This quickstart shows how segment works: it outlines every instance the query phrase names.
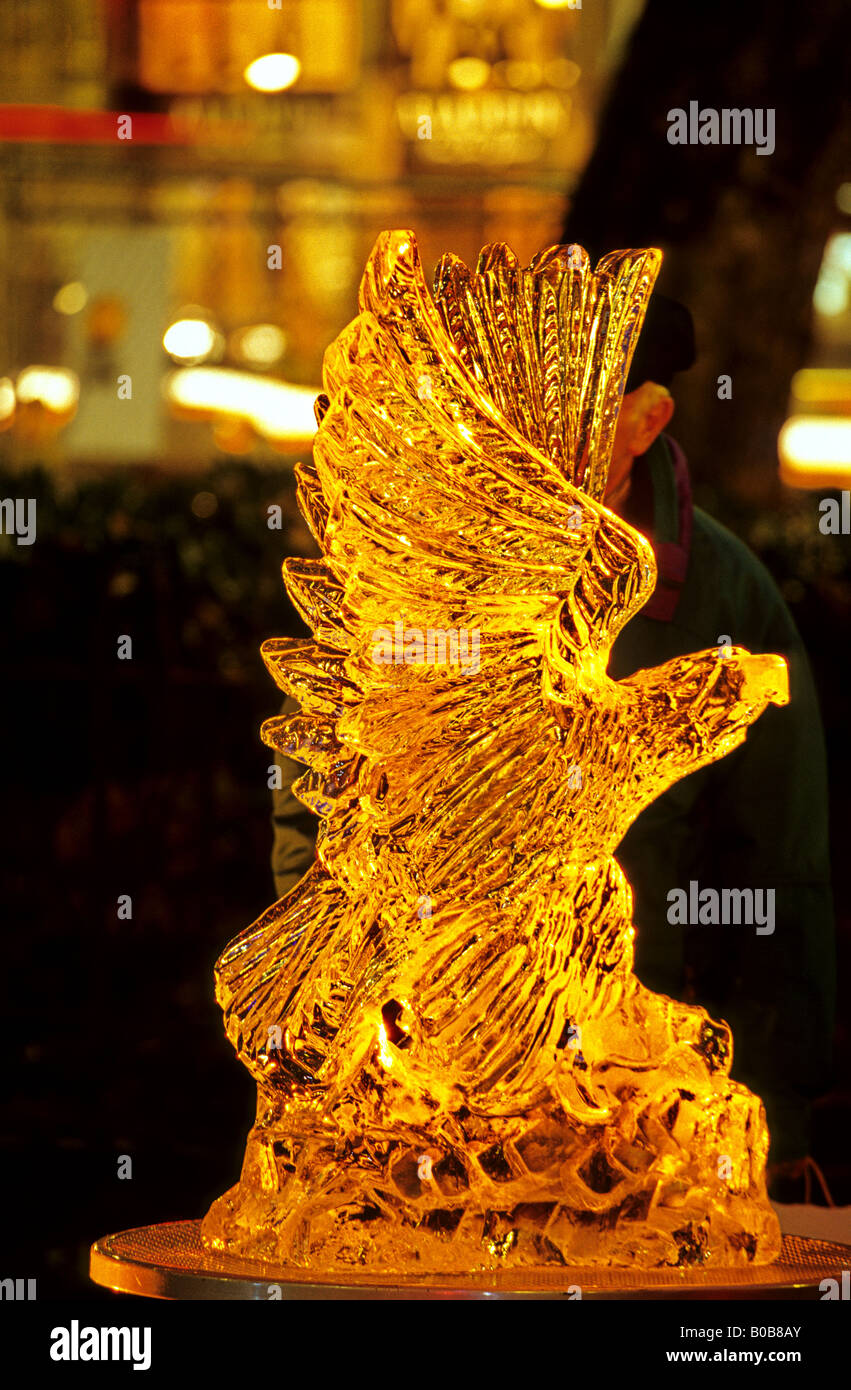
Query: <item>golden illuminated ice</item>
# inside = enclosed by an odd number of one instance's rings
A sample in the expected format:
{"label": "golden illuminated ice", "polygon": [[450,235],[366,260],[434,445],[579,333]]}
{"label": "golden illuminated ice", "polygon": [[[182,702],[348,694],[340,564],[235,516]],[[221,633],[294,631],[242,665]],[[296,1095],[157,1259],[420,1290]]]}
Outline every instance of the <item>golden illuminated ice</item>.
{"label": "golden illuminated ice", "polygon": [[523,269],[505,245],[486,247],[474,273],[450,255],[440,262],[431,299],[410,231],[380,236],[362,278],[358,315],[327,352],[313,463],[299,469],[299,500],[324,558],[285,562],[286,585],[314,638],[267,641],[262,652],[280,687],[298,698],[301,713],[264,724],[264,741],[310,767],[295,791],[319,817],[318,860],[298,886],[231,944],[217,964],[217,992],[233,1047],[258,1081],[258,1110],[239,1183],[213,1205],[202,1226],[207,1247],[321,1272],[361,1270],[402,1274],[567,1265],[765,1264],[779,1252],[779,1232],[763,1183],[768,1138],[761,1101],[730,1078],[731,1032],[701,1010],[649,992],[633,974],[632,892],[613,854],[635,816],[674,781],[734,749],[766,705],[788,699],[782,658],[714,648],[616,682],[605,674],[613,639],[653,592],[656,570],[650,543],[602,504],[613,434],[629,362],[661,257],[656,250],[613,252],[592,272],[580,247],[551,247]]}

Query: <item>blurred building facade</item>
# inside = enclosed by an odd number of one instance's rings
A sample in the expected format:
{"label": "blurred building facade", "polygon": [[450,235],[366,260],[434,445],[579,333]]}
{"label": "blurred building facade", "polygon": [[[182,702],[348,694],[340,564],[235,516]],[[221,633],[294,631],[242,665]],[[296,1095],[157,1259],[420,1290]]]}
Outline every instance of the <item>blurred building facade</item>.
{"label": "blurred building facade", "polygon": [[[115,463],[150,460],[190,467],[209,434],[168,408],[161,389],[172,362],[161,343],[169,324],[188,316],[210,324],[210,350],[194,360],[308,386],[318,383],[323,350],[353,313],[359,275],[377,231],[395,225],[415,229],[428,274],[445,249],[471,259],[491,239],[507,240],[524,259],[559,236],[565,198],[588,158],[596,113],[642,0],[602,0],[582,10],[581,0],[111,0],[6,0],[0,12],[0,154],[4,172],[0,230],[5,276],[0,324],[0,376],[10,381],[32,364],[71,371],[80,388],[72,420],[40,431],[12,431],[4,447],[29,459],[36,447],[48,462]],[[297,76],[283,90],[257,90],[249,65],[276,53],[297,60]],[[238,423],[215,437],[218,448],[264,458],[269,447]],[[244,348],[261,340],[266,348],[254,357]]]}

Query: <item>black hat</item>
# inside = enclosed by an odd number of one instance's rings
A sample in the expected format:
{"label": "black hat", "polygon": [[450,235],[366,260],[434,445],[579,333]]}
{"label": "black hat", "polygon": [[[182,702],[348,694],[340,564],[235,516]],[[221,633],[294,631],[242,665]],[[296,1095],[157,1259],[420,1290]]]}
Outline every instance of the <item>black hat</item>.
{"label": "black hat", "polygon": [[651,296],[626,384],[625,390],[628,394],[649,380],[670,388],[674,375],[690,368],[696,360],[696,351],[693,320],[689,310],[682,304],[655,291]]}

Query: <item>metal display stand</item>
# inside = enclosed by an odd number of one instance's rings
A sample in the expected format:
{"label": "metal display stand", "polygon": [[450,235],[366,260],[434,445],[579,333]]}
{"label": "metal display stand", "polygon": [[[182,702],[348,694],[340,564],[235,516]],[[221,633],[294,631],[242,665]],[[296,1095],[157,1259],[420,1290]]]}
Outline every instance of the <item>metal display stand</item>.
{"label": "metal display stand", "polygon": [[570,1267],[507,1271],[494,1274],[399,1276],[358,1273],[318,1277],[296,1268],[283,1269],[210,1253],[200,1243],[200,1221],[180,1221],[139,1228],[103,1237],[91,1249],[90,1274],[93,1282],[118,1292],[169,1300],[251,1300],[255,1301],[352,1300],[544,1300],[577,1298],[579,1289],[582,1299],[692,1299],[821,1299],[820,1282],[851,1269],[851,1246],[795,1235],[784,1235],[780,1258],[770,1266],[701,1270],[696,1268],[639,1270]]}

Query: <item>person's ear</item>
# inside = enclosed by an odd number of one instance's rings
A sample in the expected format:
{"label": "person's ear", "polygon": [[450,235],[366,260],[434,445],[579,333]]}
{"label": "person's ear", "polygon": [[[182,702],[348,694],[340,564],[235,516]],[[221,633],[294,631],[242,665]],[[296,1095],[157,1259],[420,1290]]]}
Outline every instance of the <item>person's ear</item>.
{"label": "person's ear", "polygon": [[641,402],[641,408],[635,424],[633,446],[636,454],[640,455],[646,452],[670,421],[674,412],[674,400],[666,389],[656,383],[647,383],[642,389],[647,398]]}

